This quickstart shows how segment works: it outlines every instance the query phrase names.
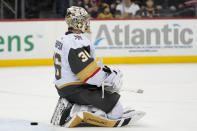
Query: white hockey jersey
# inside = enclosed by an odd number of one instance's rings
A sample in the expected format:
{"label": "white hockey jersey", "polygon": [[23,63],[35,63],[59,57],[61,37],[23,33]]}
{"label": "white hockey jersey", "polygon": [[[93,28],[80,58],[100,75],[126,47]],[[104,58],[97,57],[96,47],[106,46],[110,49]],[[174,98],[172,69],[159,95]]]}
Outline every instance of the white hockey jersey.
{"label": "white hockey jersey", "polygon": [[95,85],[99,87],[106,77],[107,77],[105,72],[97,65],[96,61],[95,50],[93,46],[89,40],[82,34],[76,34],[68,32],[66,34],[61,37],[56,42],[54,51],[54,55],[55,77],[55,84],[57,89],[60,89],[65,88],[68,86],[83,84],[88,84]]}

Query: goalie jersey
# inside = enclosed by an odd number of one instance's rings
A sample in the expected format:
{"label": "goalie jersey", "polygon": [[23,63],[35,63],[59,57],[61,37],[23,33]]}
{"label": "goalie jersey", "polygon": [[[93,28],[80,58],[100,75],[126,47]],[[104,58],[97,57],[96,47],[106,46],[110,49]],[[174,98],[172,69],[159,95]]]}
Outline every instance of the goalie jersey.
{"label": "goalie jersey", "polygon": [[59,39],[57,39],[55,44],[54,55],[55,77],[55,85],[57,89],[60,96],[62,97],[66,97],[70,95],[75,93],[77,88],[81,86],[94,85],[98,87],[99,87],[106,77],[106,73],[97,65],[96,61],[95,50],[91,42],[82,34],[77,34],[69,32],[68,32]]}

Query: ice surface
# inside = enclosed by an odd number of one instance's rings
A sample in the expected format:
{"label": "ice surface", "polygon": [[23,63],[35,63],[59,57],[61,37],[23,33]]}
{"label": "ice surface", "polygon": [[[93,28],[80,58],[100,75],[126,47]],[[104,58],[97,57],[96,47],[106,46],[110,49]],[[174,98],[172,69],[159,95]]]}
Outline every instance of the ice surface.
{"label": "ice surface", "polygon": [[197,129],[197,64],[152,64],[148,65],[115,65],[123,71],[124,75],[124,88],[139,88],[145,90],[143,94],[137,94],[130,92],[123,91],[121,100],[124,106],[130,106],[138,110],[146,111],[147,115],[144,118],[134,125],[129,127],[119,128],[81,128],[69,129],[54,127],[48,127],[44,128],[42,124],[36,128],[29,125],[29,121],[35,121],[48,124],[50,120],[56,104],[58,97],[56,90],[53,85],[54,71],[52,66],[36,67],[0,68],[0,131],[10,131],[11,129],[23,131],[22,128],[26,129],[26,131],[32,131],[36,130],[38,131],[52,130],[56,131],[73,130],[101,130],[142,131],[196,131]]}
{"label": "ice surface", "polygon": [[21,120],[12,120],[0,119],[0,130],[3,131],[52,131],[52,128],[48,127],[48,125],[43,125],[45,124],[39,125],[30,125],[30,122],[29,121]]}

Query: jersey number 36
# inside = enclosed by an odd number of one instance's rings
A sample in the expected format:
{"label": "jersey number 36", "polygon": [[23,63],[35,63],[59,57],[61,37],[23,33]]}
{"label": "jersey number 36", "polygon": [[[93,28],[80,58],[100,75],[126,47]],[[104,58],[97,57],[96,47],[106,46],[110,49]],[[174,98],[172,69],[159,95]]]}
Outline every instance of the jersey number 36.
{"label": "jersey number 36", "polygon": [[61,67],[62,69],[61,64],[61,55],[57,53],[55,53],[54,58],[55,74],[55,76],[56,80],[62,79],[61,78]]}

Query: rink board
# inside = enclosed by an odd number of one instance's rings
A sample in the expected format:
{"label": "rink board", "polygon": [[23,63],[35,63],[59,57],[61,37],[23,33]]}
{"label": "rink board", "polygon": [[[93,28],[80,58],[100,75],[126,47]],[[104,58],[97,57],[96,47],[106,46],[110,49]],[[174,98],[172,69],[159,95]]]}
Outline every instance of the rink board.
{"label": "rink board", "polygon": [[[104,57],[104,64],[129,64],[152,63],[192,63],[197,62],[197,19],[194,18],[190,19],[136,19],[128,20],[130,19],[122,20],[91,20],[91,34],[85,34],[93,43],[95,47],[97,57]],[[20,21],[0,21],[0,67],[15,66],[27,66],[48,65],[52,65],[53,50],[55,41],[66,32],[67,26],[64,20],[32,20],[28,21],[24,20]]]}
{"label": "rink board", "polygon": [[[174,56],[168,57],[162,56],[164,57],[105,57],[103,58],[104,62],[104,64],[141,64],[166,63],[197,63],[197,56]],[[0,60],[0,67],[4,67],[21,66],[40,66],[49,65],[53,65],[53,60],[51,59],[25,59],[21,60]],[[97,60],[99,59],[98,57]]]}

